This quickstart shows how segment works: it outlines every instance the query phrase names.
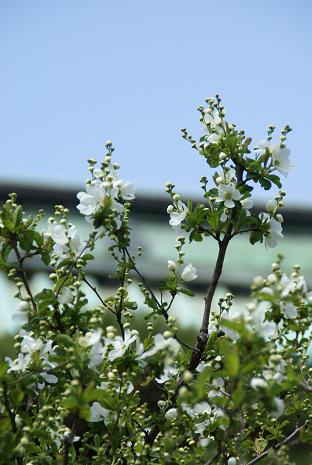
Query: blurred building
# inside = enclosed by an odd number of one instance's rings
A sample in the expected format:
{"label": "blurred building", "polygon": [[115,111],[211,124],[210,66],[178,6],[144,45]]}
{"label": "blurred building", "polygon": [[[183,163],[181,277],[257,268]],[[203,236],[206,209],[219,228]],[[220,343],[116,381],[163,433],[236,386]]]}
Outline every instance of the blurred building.
{"label": "blurred building", "polygon": [[[284,239],[276,249],[265,249],[264,244],[250,245],[247,236],[238,236],[231,242],[226,260],[218,294],[220,296],[229,289],[236,297],[235,304],[240,307],[248,301],[249,288],[254,276],[258,275],[267,276],[278,253],[285,255],[284,266],[287,272],[295,264],[299,263],[310,287],[312,286],[312,210],[296,208],[284,208]],[[139,195],[133,204],[131,222],[133,231],[132,246],[134,251],[138,245],[142,247],[143,251],[138,263],[140,270],[155,289],[161,279],[167,272],[167,259],[176,260],[175,241],[177,234],[168,224],[168,217],[166,210],[169,199],[156,197]],[[217,251],[216,244],[210,238],[200,243],[193,243],[186,246],[186,263],[191,262],[198,270],[198,279],[190,284],[196,293],[196,298],[178,296],[172,311],[177,314],[182,324],[196,326],[200,325],[203,306],[203,298],[212,273]],[[10,192],[17,192],[19,201],[27,213],[35,213],[40,207],[46,211],[47,217],[52,214],[54,204],[61,204],[70,209],[70,221],[77,225],[82,237],[86,239],[90,227],[76,209],[77,202],[76,191],[52,187],[2,184],[0,188],[0,204],[4,202]],[[109,254],[104,240],[96,248],[96,261],[90,263],[88,271],[105,296],[117,284],[107,277],[113,270],[114,264]],[[4,276],[0,274],[0,332],[17,329],[12,319],[17,303],[13,297],[14,287]],[[35,293],[45,287],[51,287],[51,282],[43,269],[41,261],[36,258],[27,262],[32,287]],[[130,288],[134,298],[143,304],[139,290],[135,284]],[[98,305],[96,297],[87,289],[90,305]],[[263,211],[265,206],[258,205],[254,210]]]}

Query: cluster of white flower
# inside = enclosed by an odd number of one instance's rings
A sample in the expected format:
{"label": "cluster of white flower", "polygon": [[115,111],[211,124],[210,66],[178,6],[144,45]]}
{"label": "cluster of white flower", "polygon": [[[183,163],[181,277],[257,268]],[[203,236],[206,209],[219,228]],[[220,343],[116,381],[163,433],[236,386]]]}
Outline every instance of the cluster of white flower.
{"label": "cluster of white flower", "polygon": [[[51,339],[44,342],[40,339],[33,338],[31,334],[29,334],[22,330],[19,335],[22,337],[20,351],[17,359],[13,360],[7,356],[5,359],[9,366],[8,372],[25,372],[30,366],[32,362],[33,354],[37,353],[39,354],[42,371],[39,373],[45,382],[54,384],[57,383],[58,379],[55,375],[47,372],[54,368],[55,364],[49,360],[49,356],[53,355],[54,350],[52,346],[53,342]],[[44,383],[38,383],[38,389],[44,387]]]}
{"label": "cluster of white flower", "polygon": [[223,120],[220,115],[220,113],[217,109],[213,110],[211,108],[207,108],[204,112],[203,123],[203,127],[207,134],[204,139],[203,145],[205,149],[209,144],[216,144],[219,142],[221,135],[223,131]]}
{"label": "cluster of white flower", "polygon": [[60,222],[58,222],[53,218],[48,218],[48,226],[46,232],[43,234],[47,237],[51,237],[54,242],[53,251],[55,255],[58,259],[63,259],[69,256],[75,255],[74,256],[78,255],[81,247],[81,242],[79,234],[75,225],[70,224],[66,225]]}
{"label": "cluster of white flower", "polygon": [[175,229],[179,229],[181,224],[184,220],[188,212],[188,207],[180,200],[178,200],[175,205],[169,205],[167,209],[167,212],[170,216],[169,224]]}
{"label": "cluster of white flower", "polygon": [[[92,179],[86,181],[86,192],[82,191],[76,195],[80,202],[77,207],[81,214],[82,214],[86,217],[87,221],[92,221],[92,217],[103,208],[107,207],[119,214],[123,213],[123,202],[135,199],[135,189],[132,183],[119,179],[118,174],[119,164],[111,164],[111,155],[107,155],[100,169],[96,168],[92,165],[90,170],[92,174]],[[112,144],[107,144],[105,145],[109,146]]]}
{"label": "cluster of white flower", "polygon": [[[181,278],[186,282],[192,281],[198,278],[197,269],[191,264],[193,263],[189,263],[189,264],[185,266],[181,274]],[[168,269],[174,273],[176,272],[177,268],[178,268],[176,263],[172,260],[168,260]]]}
{"label": "cluster of white flower", "polygon": [[255,149],[258,154],[261,155],[265,154],[268,150],[272,157],[272,168],[275,169],[285,176],[288,175],[292,167],[290,159],[290,150],[285,147],[281,147],[281,143],[272,144],[272,143],[266,140],[261,140],[257,145]]}

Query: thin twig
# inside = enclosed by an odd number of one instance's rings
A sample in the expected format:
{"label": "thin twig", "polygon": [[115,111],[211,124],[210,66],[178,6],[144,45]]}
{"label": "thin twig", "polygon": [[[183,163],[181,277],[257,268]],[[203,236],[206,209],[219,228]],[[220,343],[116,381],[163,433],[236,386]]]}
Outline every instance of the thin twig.
{"label": "thin twig", "polygon": [[287,444],[298,435],[299,432],[308,424],[307,420],[304,424],[299,427],[298,427],[288,436],[283,440],[275,445],[269,448],[261,454],[256,457],[247,463],[246,465],[253,465],[261,460],[268,455],[271,450],[277,450],[282,447],[282,446]]}

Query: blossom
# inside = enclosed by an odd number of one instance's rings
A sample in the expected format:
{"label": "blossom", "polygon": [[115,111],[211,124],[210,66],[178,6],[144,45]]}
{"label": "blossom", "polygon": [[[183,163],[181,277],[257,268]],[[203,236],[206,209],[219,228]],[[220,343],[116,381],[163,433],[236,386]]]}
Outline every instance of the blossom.
{"label": "blossom", "polygon": [[113,346],[113,350],[110,351],[108,357],[110,361],[112,361],[123,356],[131,344],[137,339],[137,335],[131,335],[130,329],[126,329],[124,335],[124,339],[120,336],[115,336],[114,340],[111,342]]}
{"label": "blossom", "polygon": [[153,355],[162,350],[168,349],[169,352],[174,356],[176,356],[180,348],[180,346],[179,342],[175,339],[171,337],[167,338],[167,339],[161,334],[156,334],[154,337],[154,346],[150,349],[139,356],[139,360],[142,360]]}
{"label": "blossom", "polygon": [[182,272],[181,277],[185,282],[191,281],[197,278],[198,277],[196,268],[195,268],[191,263],[186,266],[185,266],[183,271]]}
{"label": "blossom", "polygon": [[178,268],[177,267],[176,263],[172,260],[168,260],[168,270],[170,271],[174,271]]}
{"label": "blossom", "polygon": [[265,243],[266,247],[270,248],[274,248],[283,237],[281,224],[267,214],[263,212],[260,216],[260,219],[265,223],[267,222],[269,225],[268,231],[266,232],[265,239]]}
{"label": "blossom", "polygon": [[57,299],[60,304],[67,304],[71,302],[72,302],[74,296],[73,293],[69,287],[63,287],[58,295]]}
{"label": "blossom", "polygon": [[271,412],[273,417],[278,418],[284,414],[285,408],[285,404],[284,400],[278,397],[276,397],[273,399],[274,403],[274,407],[272,412]]}
{"label": "blossom", "polygon": [[285,314],[288,319],[293,319],[297,317],[298,316],[298,312],[294,304],[290,302],[286,302],[284,305],[284,309],[283,309]]}
{"label": "blossom", "polygon": [[267,150],[271,152],[272,148],[272,144],[269,141],[265,140],[260,140],[258,143],[256,148],[255,149],[258,154],[261,155],[265,154]]}
{"label": "blossom", "polygon": [[161,378],[156,378],[154,379],[158,382],[156,383],[162,384],[166,382],[170,379],[178,374],[178,369],[175,367],[169,366],[169,365],[165,367],[163,373],[160,377]]}
{"label": "blossom", "polygon": [[268,150],[272,155],[273,165],[279,172],[285,176],[287,176],[292,167],[289,157],[290,155],[290,150],[284,147],[282,149],[280,143],[275,144],[271,144],[268,140],[263,140],[258,143],[256,150],[260,155],[265,154]]}
{"label": "blossom", "polygon": [[176,408],[172,408],[168,410],[165,414],[166,419],[171,420],[176,419],[178,415],[178,412]]}
{"label": "blossom", "polygon": [[241,196],[240,192],[236,188],[234,183],[230,183],[228,184],[220,184],[218,187],[218,191],[219,195],[216,199],[217,202],[224,202],[225,207],[229,208],[233,208],[235,205],[234,201],[236,201],[240,200]]}
{"label": "blossom", "polygon": [[253,200],[249,197],[248,197],[241,200],[240,201],[240,202],[242,206],[246,211],[246,215],[249,216],[250,216],[249,208],[250,210],[253,206]]}
{"label": "blossom", "polygon": [[5,357],[5,361],[8,363],[9,367],[8,372],[15,372],[13,371],[21,372],[25,372],[31,362],[31,355],[29,354],[26,355],[20,352],[15,360],[13,360],[9,357]]}
{"label": "blossom", "polygon": [[170,217],[169,224],[174,228],[178,228],[182,222],[183,222],[188,212],[188,207],[180,200],[179,199],[176,206],[176,210],[171,211],[170,213]]}
{"label": "blossom", "polygon": [[90,408],[90,414],[89,421],[92,422],[104,421],[105,424],[109,416],[110,411],[107,409],[101,406],[99,402],[93,402],[93,403]]}
{"label": "blossom", "polygon": [[268,385],[267,381],[262,378],[257,377],[253,377],[250,381],[250,385],[252,389],[257,390],[265,389],[269,386]]}
{"label": "blossom", "polygon": [[220,138],[220,134],[216,133],[213,133],[208,136],[206,136],[204,144],[205,147],[209,145],[210,144],[217,144],[219,142]]}
{"label": "blossom", "polygon": [[211,127],[215,129],[219,129],[221,127],[222,123],[222,118],[221,118],[219,113],[217,110],[211,111],[210,108],[208,109],[206,109],[204,113],[204,123],[208,124]]}
{"label": "blossom", "polygon": [[290,155],[290,150],[286,148],[281,148],[280,144],[275,144],[272,149],[272,154],[273,164],[276,169],[282,174],[286,177],[290,171],[292,167],[289,157]]}
{"label": "blossom", "polygon": [[216,182],[219,184],[228,184],[232,182],[235,178],[235,169],[231,168],[225,168],[221,175],[216,178]]}
{"label": "blossom", "polygon": [[44,234],[51,237],[55,243],[60,245],[64,245],[67,243],[68,239],[66,235],[66,230],[65,226],[56,222],[52,222],[48,219],[48,226],[47,230]]}
{"label": "blossom", "polygon": [[84,336],[83,341],[86,346],[93,346],[93,345],[98,343],[101,339],[102,334],[102,330],[100,327],[92,332],[89,332]]}
{"label": "blossom", "polygon": [[237,460],[233,457],[229,457],[228,462],[227,460],[227,465],[237,465]]}
{"label": "blossom", "polygon": [[278,205],[276,200],[268,200],[266,203],[266,208],[268,212],[274,212],[275,208],[276,210],[277,205]]}
{"label": "blossom", "polygon": [[117,180],[113,182],[113,188],[118,189],[120,195],[123,200],[131,200],[135,198],[135,188],[133,184],[127,181],[119,180]]}
{"label": "blossom", "polygon": [[106,195],[105,184],[97,180],[90,184],[86,184],[86,192],[80,192],[76,195],[80,202],[77,207],[81,214],[88,216],[92,215],[98,211],[104,204],[104,200]]}

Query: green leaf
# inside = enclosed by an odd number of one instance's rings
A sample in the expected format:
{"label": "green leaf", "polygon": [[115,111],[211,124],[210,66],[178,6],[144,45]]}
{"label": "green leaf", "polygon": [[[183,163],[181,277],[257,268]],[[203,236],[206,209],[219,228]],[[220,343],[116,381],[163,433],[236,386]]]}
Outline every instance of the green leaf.
{"label": "green leaf", "polygon": [[220,341],[220,348],[224,358],[224,366],[226,373],[227,371],[228,376],[233,377],[233,378],[237,376],[240,366],[240,362],[238,350],[238,347],[228,340],[224,339]]}
{"label": "green leaf", "polygon": [[12,218],[14,226],[14,229],[16,229],[22,221],[23,213],[21,205],[18,205],[15,209],[13,213],[13,217]]}
{"label": "green leaf", "polygon": [[250,234],[249,240],[251,244],[254,244],[263,240],[263,235],[261,231],[259,230],[253,230]]}
{"label": "green leaf", "polygon": [[184,294],[188,296],[193,297],[195,295],[194,292],[188,289],[182,288],[180,288],[176,290],[178,291],[176,292]]}
{"label": "green leaf", "polygon": [[259,181],[260,184],[265,190],[269,190],[271,188],[272,184],[269,179],[265,178],[261,178],[260,176]]}
{"label": "green leaf", "polygon": [[268,179],[274,183],[277,187],[281,189],[282,188],[282,184],[280,180],[280,177],[276,175],[272,174],[271,173],[268,177]]}
{"label": "green leaf", "polygon": [[33,231],[31,230],[25,230],[20,240],[20,245],[21,247],[24,251],[29,252],[31,249],[33,243],[34,237]]}

